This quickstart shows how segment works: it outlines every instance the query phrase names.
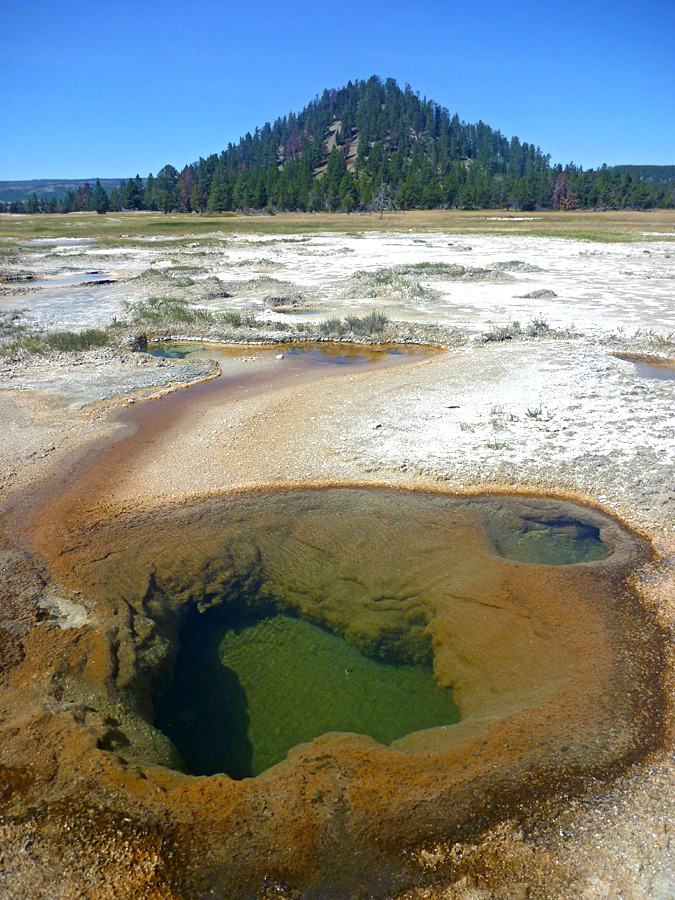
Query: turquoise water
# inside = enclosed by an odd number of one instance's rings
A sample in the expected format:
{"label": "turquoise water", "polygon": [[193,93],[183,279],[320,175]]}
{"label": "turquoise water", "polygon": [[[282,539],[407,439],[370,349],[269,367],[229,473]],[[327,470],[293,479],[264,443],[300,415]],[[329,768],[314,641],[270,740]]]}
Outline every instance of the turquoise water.
{"label": "turquoise water", "polygon": [[279,614],[260,619],[243,619],[227,622],[221,614],[195,614],[182,633],[182,647],[176,668],[169,703],[158,711],[156,724],[174,741],[190,771],[197,775],[224,772],[234,778],[252,777],[284,759],[291,748],[333,730],[370,735],[384,745],[417,730],[456,723],[460,718],[450,690],[439,687],[429,666],[391,663],[363,655],[342,638],[305,620]]}

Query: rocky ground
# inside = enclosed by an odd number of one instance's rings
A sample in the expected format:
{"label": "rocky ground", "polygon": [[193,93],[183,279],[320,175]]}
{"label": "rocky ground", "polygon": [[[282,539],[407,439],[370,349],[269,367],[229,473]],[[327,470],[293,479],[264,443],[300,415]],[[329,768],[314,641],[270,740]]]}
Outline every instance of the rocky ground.
{"label": "rocky ground", "polygon": [[[252,372],[252,387],[239,396],[208,394],[173,423],[157,421],[157,443],[128,456],[113,482],[105,482],[105,508],[123,511],[219,490],[267,484],[367,482],[468,491],[488,487],[560,493],[598,504],[651,538],[659,558],[638,575],[643,598],[669,635],[675,608],[672,573],[675,562],[674,320],[675,250],[673,241],[602,243],[540,236],[404,232],[293,235],[220,234],[96,241],[46,238],[26,244],[1,267],[0,303],[6,344],[41,330],[100,328],[115,322],[110,346],[74,353],[29,354],[19,343],[0,358],[0,402],[3,425],[0,499],[9,533],[22,513],[71,462],[126,428],[112,414],[120,406],[213,376],[213,361],[162,360],[127,349],[136,335],[281,341],[301,338],[427,341],[440,347],[424,359],[389,369],[350,369],[316,380],[281,352],[263,358],[247,347],[222,364],[225,379]],[[669,724],[665,749],[618,779],[582,796],[542,806],[494,829],[477,841],[425,847],[420,858],[434,883],[404,895],[413,898],[675,898],[675,858],[670,836],[675,824],[675,775]],[[159,870],[157,837],[148,833],[134,844],[142,858],[134,879],[110,880],[110,860],[125,859],[121,838],[106,836],[91,889],[72,886],[52,895],[45,876],[54,864],[51,844],[38,853],[35,821],[5,823],[4,867],[6,896],[126,896],[175,896]],[[148,316],[151,298],[169,298],[204,313],[187,321]],[[357,335],[349,321],[379,311],[389,319],[382,332]],[[94,271],[105,274],[106,285],[72,283]],[[664,677],[670,691],[670,644]],[[29,275],[35,280],[13,281],[6,276]]]}

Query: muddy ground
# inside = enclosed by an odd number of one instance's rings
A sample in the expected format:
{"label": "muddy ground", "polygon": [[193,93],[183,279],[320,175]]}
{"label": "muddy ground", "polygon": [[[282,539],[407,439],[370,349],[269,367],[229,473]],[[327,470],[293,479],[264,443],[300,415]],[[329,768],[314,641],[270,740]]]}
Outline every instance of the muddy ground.
{"label": "muddy ground", "polygon": [[[213,362],[162,360],[128,349],[137,335],[280,342],[305,338],[423,341],[440,348],[421,361],[384,370],[349,372],[295,384],[287,371],[288,353],[259,359],[249,346],[222,366],[225,378],[258,369],[275,387],[204,405],[130,460],[106,488],[106,514],[226,489],[270,484],[377,483],[467,491],[489,487],[546,492],[581,498],[617,515],[651,539],[659,557],[637,575],[642,598],[669,636],[675,608],[672,574],[675,563],[675,398],[673,290],[675,286],[675,246],[667,231],[612,243],[520,233],[483,234],[402,230],[287,234],[201,232],[178,237],[129,235],[99,241],[58,236],[9,244],[1,266],[0,301],[6,343],[38,332],[113,326],[109,347],[36,356],[18,343],[0,358],[0,399],[3,427],[0,500],[8,535],[29,504],[46,494],[45,486],[98,440],[104,442],[126,427],[115,420],[115,410],[214,375]],[[425,847],[419,858],[436,883],[405,894],[412,898],[675,898],[675,774],[669,717],[664,747],[627,773],[576,798],[560,798],[489,831],[478,841]],[[110,874],[111,860],[127,858],[116,838],[92,860],[59,861],[53,840],[30,854],[39,826],[29,819],[5,823],[2,891],[9,897],[36,896],[174,896],[151,863],[158,851],[150,837],[137,844],[145,882]],[[192,320],[142,318],[150,299],[169,298],[205,312]],[[382,331],[364,335],[330,320],[365,317],[376,310],[388,317]],[[67,867],[100,872],[85,889]],[[668,643],[665,679],[670,705],[672,644]],[[60,872],[60,894],[49,893],[53,866]]]}

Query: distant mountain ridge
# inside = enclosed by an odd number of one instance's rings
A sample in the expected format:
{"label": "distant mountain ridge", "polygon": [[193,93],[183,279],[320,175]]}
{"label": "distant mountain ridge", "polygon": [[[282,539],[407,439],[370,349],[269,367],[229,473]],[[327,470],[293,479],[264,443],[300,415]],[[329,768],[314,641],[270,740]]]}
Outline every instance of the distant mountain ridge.
{"label": "distant mountain ridge", "polygon": [[371,78],[318,94],[301,112],[288,114],[248,134],[221,152],[183,166],[180,171],[170,164],[144,179],[137,175],[108,189],[104,179],[100,187],[110,191],[98,206],[89,192],[69,192],[61,205],[32,195],[21,208],[13,203],[10,212],[61,211],[96,208],[196,211],[261,210],[341,211],[387,206],[401,209],[428,208],[513,208],[522,210],[594,208],[643,208],[675,206],[675,166],[644,166],[606,167],[584,171],[580,166],[553,164],[539,146],[505,135],[482,122],[468,124],[434,101],[423,98],[408,85],[402,90],[394,79]]}
{"label": "distant mountain ridge", "polygon": [[[27,200],[31,195],[36,194],[39,199],[61,199],[66,196],[69,190],[74,191],[87,182],[93,187],[96,181],[96,177],[91,178],[71,179],[43,179],[4,181],[0,180],[0,201],[6,202]],[[109,193],[121,184],[122,178],[100,178],[101,187]]]}
{"label": "distant mountain ridge", "polygon": [[647,184],[669,184],[675,182],[675,165],[655,165],[624,164],[610,167],[624,173],[629,173],[634,177],[638,177]]}

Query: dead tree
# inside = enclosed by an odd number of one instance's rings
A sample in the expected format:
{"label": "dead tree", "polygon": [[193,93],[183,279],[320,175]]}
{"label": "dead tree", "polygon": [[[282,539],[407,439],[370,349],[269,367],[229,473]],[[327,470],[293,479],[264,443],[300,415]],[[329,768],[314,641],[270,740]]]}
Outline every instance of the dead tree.
{"label": "dead tree", "polygon": [[390,195],[388,186],[383,182],[381,182],[377,194],[372,201],[370,205],[371,212],[374,211],[379,212],[379,218],[382,219],[385,211],[394,211],[396,207],[394,202]]}

